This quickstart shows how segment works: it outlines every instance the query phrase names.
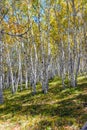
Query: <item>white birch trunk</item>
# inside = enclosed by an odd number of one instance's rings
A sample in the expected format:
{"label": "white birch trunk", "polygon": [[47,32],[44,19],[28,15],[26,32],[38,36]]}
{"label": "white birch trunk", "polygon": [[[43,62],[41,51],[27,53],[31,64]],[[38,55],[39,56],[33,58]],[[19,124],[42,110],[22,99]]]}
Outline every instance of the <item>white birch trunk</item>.
{"label": "white birch trunk", "polygon": [[26,71],[26,89],[28,89],[28,77],[27,68]]}
{"label": "white birch trunk", "polygon": [[0,40],[0,104],[4,103],[3,102],[3,96],[2,87],[3,89],[2,82],[2,76],[3,78],[2,70],[2,42]]}
{"label": "white birch trunk", "polygon": [[8,47],[8,45],[6,45],[7,49],[8,54],[7,52],[8,58],[8,62],[10,73],[11,80],[11,84],[12,86],[11,85],[12,89],[12,93],[16,92],[15,91],[14,80],[12,68],[12,63],[11,62],[10,55]]}
{"label": "white birch trunk", "polygon": [[65,82],[64,84],[65,76],[64,69],[65,65],[64,61],[65,63],[64,50],[64,45],[62,44],[64,44],[62,40],[61,39],[60,47],[61,53],[60,51],[61,55],[60,53],[61,59],[61,71],[62,83],[63,88],[65,88]]}
{"label": "white birch trunk", "polygon": [[[22,85],[22,67],[21,54],[21,47],[19,47],[19,75],[18,73],[20,84],[20,90],[22,91],[23,90]],[[20,44],[20,46],[21,46],[21,45]]]}
{"label": "white birch trunk", "polygon": [[[48,91],[48,80],[49,72],[48,74],[49,69],[48,71],[50,65],[51,57],[51,51],[50,38],[50,14],[49,16],[50,12],[50,0],[48,0],[47,5],[48,5],[48,9],[46,19],[48,20],[46,20],[48,28],[47,33],[47,64],[46,68],[47,66],[46,71],[46,88]],[[46,48],[45,47],[45,49],[46,49]]]}
{"label": "white birch trunk", "polygon": [[31,56],[30,54],[31,60],[31,73],[32,85],[33,94],[36,94],[36,82],[35,75],[34,71],[35,73],[34,69],[34,65],[32,55],[32,47],[31,49],[31,54],[30,52]]}

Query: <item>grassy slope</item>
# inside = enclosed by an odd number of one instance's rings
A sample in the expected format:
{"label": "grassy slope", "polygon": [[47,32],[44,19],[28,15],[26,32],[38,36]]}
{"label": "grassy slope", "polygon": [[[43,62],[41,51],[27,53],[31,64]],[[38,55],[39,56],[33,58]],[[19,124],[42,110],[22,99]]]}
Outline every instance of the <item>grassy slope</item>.
{"label": "grassy slope", "polygon": [[25,90],[21,92],[18,92],[14,95],[11,94],[9,90],[5,91],[4,93],[5,103],[2,105],[0,105],[0,130],[79,130],[79,129],[87,120],[87,106],[83,103],[87,102],[87,79],[86,79],[83,77],[82,77],[78,79],[79,81],[78,87],[76,88],[68,88],[68,86],[65,90],[62,88],[60,79],[56,78],[49,83],[49,90],[48,94],[45,95],[41,93],[41,90],[39,84],[37,87],[38,91],[36,95],[32,97],[31,90]]}

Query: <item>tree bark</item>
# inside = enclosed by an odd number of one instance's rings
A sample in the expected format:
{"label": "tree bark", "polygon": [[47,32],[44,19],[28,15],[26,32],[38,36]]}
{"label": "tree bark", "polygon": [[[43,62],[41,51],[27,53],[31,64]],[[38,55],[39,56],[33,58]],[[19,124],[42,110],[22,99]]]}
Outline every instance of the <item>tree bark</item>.
{"label": "tree bark", "polygon": [[[0,104],[4,103],[3,102],[3,94],[2,89],[3,87],[2,82],[3,78],[1,77],[3,77],[2,68],[2,41],[0,41]],[[0,38],[0,40],[1,40],[1,39]]]}

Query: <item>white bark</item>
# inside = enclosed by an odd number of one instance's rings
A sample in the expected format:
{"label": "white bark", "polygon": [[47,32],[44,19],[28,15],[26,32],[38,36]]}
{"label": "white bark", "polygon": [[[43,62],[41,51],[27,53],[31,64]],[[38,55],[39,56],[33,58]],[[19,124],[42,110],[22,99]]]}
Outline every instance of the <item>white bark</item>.
{"label": "white bark", "polygon": [[12,68],[12,65],[10,57],[10,53],[8,47],[8,45],[6,45],[7,49],[8,60],[8,64],[10,72],[11,77],[10,75],[11,79],[12,85],[11,83],[12,87],[11,85],[12,89],[12,93],[16,92],[15,91],[14,80]]}
{"label": "white bark", "polygon": [[2,76],[3,78],[2,70],[2,42],[0,40],[0,104],[4,103],[3,102],[3,96],[2,87],[3,89],[2,82]]}
{"label": "white bark", "polygon": [[20,89],[22,92],[23,87],[22,89],[22,82],[23,84],[22,79],[22,65],[21,52],[21,44],[19,48],[19,54],[18,52],[19,56],[19,73],[18,71],[19,75],[18,73],[20,84]]}
{"label": "white bark", "polygon": [[34,68],[34,64],[32,54],[32,47],[31,49],[31,54],[30,52],[31,56],[30,54],[31,58],[31,74],[32,84],[33,94],[37,93],[36,92],[36,77]]}

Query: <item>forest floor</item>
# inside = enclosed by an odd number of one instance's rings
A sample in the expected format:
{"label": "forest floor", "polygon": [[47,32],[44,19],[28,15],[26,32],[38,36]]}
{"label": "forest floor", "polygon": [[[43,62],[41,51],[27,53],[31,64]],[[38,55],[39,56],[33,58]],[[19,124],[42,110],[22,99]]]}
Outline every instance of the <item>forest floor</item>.
{"label": "forest floor", "polygon": [[57,77],[54,78],[54,79],[49,82],[49,89],[48,93],[44,95],[41,91],[41,88],[39,84],[37,86],[37,93],[34,97],[31,92],[31,88],[27,89],[29,90],[23,90],[21,93],[20,91],[13,95],[11,94],[10,90],[5,90],[4,93],[4,104],[0,105],[0,130],[80,130],[80,129],[82,126],[87,120],[87,79],[86,79],[83,77],[78,78],[78,85],[76,88],[68,87],[68,84],[66,80],[66,89],[63,89],[61,84],[61,80]]}

